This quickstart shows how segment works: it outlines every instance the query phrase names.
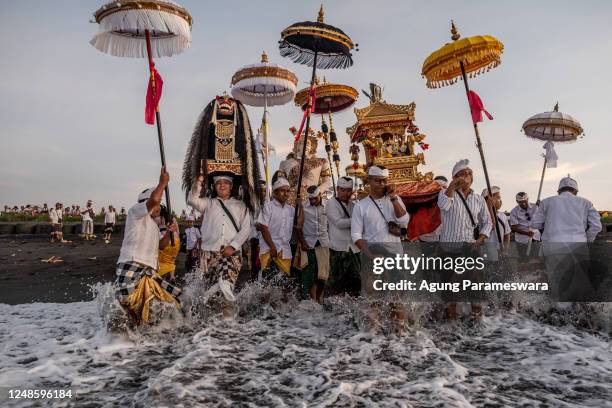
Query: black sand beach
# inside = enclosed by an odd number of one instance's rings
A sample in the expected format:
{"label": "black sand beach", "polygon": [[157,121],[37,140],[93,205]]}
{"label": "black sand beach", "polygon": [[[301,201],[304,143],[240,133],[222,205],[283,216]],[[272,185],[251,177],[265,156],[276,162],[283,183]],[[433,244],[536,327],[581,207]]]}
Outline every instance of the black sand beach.
{"label": "black sand beach", "polygon": [[[89,287],[98,282],[108,282],[114,280],[115,267],[123,237],[117,234],[111,243],[106,245],[99,235],[95,241],[85,241],[78,236],[67,236],[71,243],[49,243],[48,237],[43,235],[9,235],[0,237],[0,303],[14,304],[41,302],[64,303],[93,300],[93,294]],[[183,276],[185,255],[181,252],[177,259],[177,275]],[[53,256],[59,257],[64,261],[55,263],[46,263],[42,261]]]}

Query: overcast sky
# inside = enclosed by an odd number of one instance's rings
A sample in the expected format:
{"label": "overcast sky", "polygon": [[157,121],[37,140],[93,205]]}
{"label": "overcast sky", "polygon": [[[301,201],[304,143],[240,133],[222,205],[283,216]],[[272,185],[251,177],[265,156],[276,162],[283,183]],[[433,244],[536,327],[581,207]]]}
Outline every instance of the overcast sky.
{"label": "overcast sky", "polygon": [[[484,182],[462,84],[435,90],[428,89],[420,75],[423,59],[449,40],[450,18],[454,19],[463,37],[486,33],[497,37],[506,45],[500,67],[470,81],[495,119],[481,124],[481,134],[493,184],[501,186],[505,209],[511,209],[515,193],[525,189],[535,201],[542,162],[542,143],[526,138],[520,131],[522,123],[532,115],[549,110],[559,101],[560,110],[579,119],[587,136],[570,145],[557,145],[559,167],[548,170],[542,196],[554,195],[560,178],[569,173],[579,182],[580,194],[592,200],[598,209],[612,209],[611,173],[612,65],[612,1],[401,1],[337,0],[325,2],[326,22],[344,30],[360,46],[351,69],[319,71],[330,80],[366,90],[370,81],[383,85],[386,102],[400,104],[416,103],[416,123],[427,137],[426,165],[419,170],[448,175],[457,159],[469,158],[475,171],[475,190],[481,192]],[[140,190],[155,184],[159,173],[159,156],[155,127],[144,125],[143,114],[148,75],[146,60],[116,58],[96,51],[88,42],[98,27],[89,21],[101,2],[95,0],[63,1],[0,1],[0,45],[3,56],[0,66],[0,204],[79,203],[93,198],[95,205],[131,206]],[[296,71],[302,89],[309,78],[309,69],[280,57],[277,48],[281,30],[296,21],[315,20],[320,1],[208,1],[182,0],[194,18],[192,46],[182,54],[155,62],[164,80],[164,93],[160,104],[174,208],[185,208],[184,194],[180,187],[180,170],[190,135],[199,113],[212,98],[228,89],[232,74],[243,65],[258,62],[264,49],[273,61]],[[292,138],[287,128],[298,125],[302,114],[292,103],[270,110],[271,142],[278,150],[273,169],[292,147]],[[345,128],[356,121],[351,109],[335,116],[344,166],[350,164]],[[248,108],[252,125],[260,124],[261,108]],[[356,107],[367,106],[367,98],[360,96]]]}

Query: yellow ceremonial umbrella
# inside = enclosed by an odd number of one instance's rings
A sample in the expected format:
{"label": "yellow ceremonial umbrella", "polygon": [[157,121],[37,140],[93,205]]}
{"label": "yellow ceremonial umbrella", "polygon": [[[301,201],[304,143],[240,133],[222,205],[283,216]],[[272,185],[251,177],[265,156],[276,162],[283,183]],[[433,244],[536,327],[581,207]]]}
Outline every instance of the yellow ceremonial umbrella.
{"label": "yellow ceremonial umbrella", "polygon": [[[491,120],[492,117],[485,110],[477,94],[469,90],[468,79],[468,73],[470,78],[486,72],[500,65],[504,46],[498,39],[489,35],[481,35],[460,39],[460,34],[451,20],[451,38],[454,42],[448,43],[427,57],[423,64],[422,75],[427,81],[426,85],[430,88],[437,88],[456,83],[458,79],[462,79],[464,84],[472,116],[473,126],[484,173],[489,196],[492,196],[491,185],[477,123],[482,120],[483,110]],[[501,238],[497,223],[494,223],[499,243]]]}

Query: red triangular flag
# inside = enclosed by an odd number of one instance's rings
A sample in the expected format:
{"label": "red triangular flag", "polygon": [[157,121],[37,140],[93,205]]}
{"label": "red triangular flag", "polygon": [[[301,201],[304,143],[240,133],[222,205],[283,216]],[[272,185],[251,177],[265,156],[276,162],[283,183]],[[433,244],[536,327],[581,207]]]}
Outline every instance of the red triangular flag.
{"label": "red triangular flag", "polygon": [[474,124],[483,121],[482,112],[485,113],[489,120],[493,120],[492,115],[485,109],[482,101],[476,92],[470,90],[468,93],[468,99],[471,111],[472,119]]}
{"label": "red triangular flag", "polygon": [[150,78],[147,90],[146,98],[145,115],[145,122],[151,125],[155,123],[155,113],[157,109],[160,98],[162,93],[163,81],[161,77],[155,68],[153,62],[151,66],[152,75]]}

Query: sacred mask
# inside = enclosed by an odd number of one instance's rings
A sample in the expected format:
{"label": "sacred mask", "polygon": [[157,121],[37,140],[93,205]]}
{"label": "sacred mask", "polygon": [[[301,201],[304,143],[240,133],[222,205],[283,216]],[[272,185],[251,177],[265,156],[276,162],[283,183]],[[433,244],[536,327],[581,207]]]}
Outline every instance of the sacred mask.
{"label": "sacred mask", "polygon": [[217,96],[217,115],[224,117],[229,117],[234,115],[235,105],[235,101],[225,93],[221,96]]}

